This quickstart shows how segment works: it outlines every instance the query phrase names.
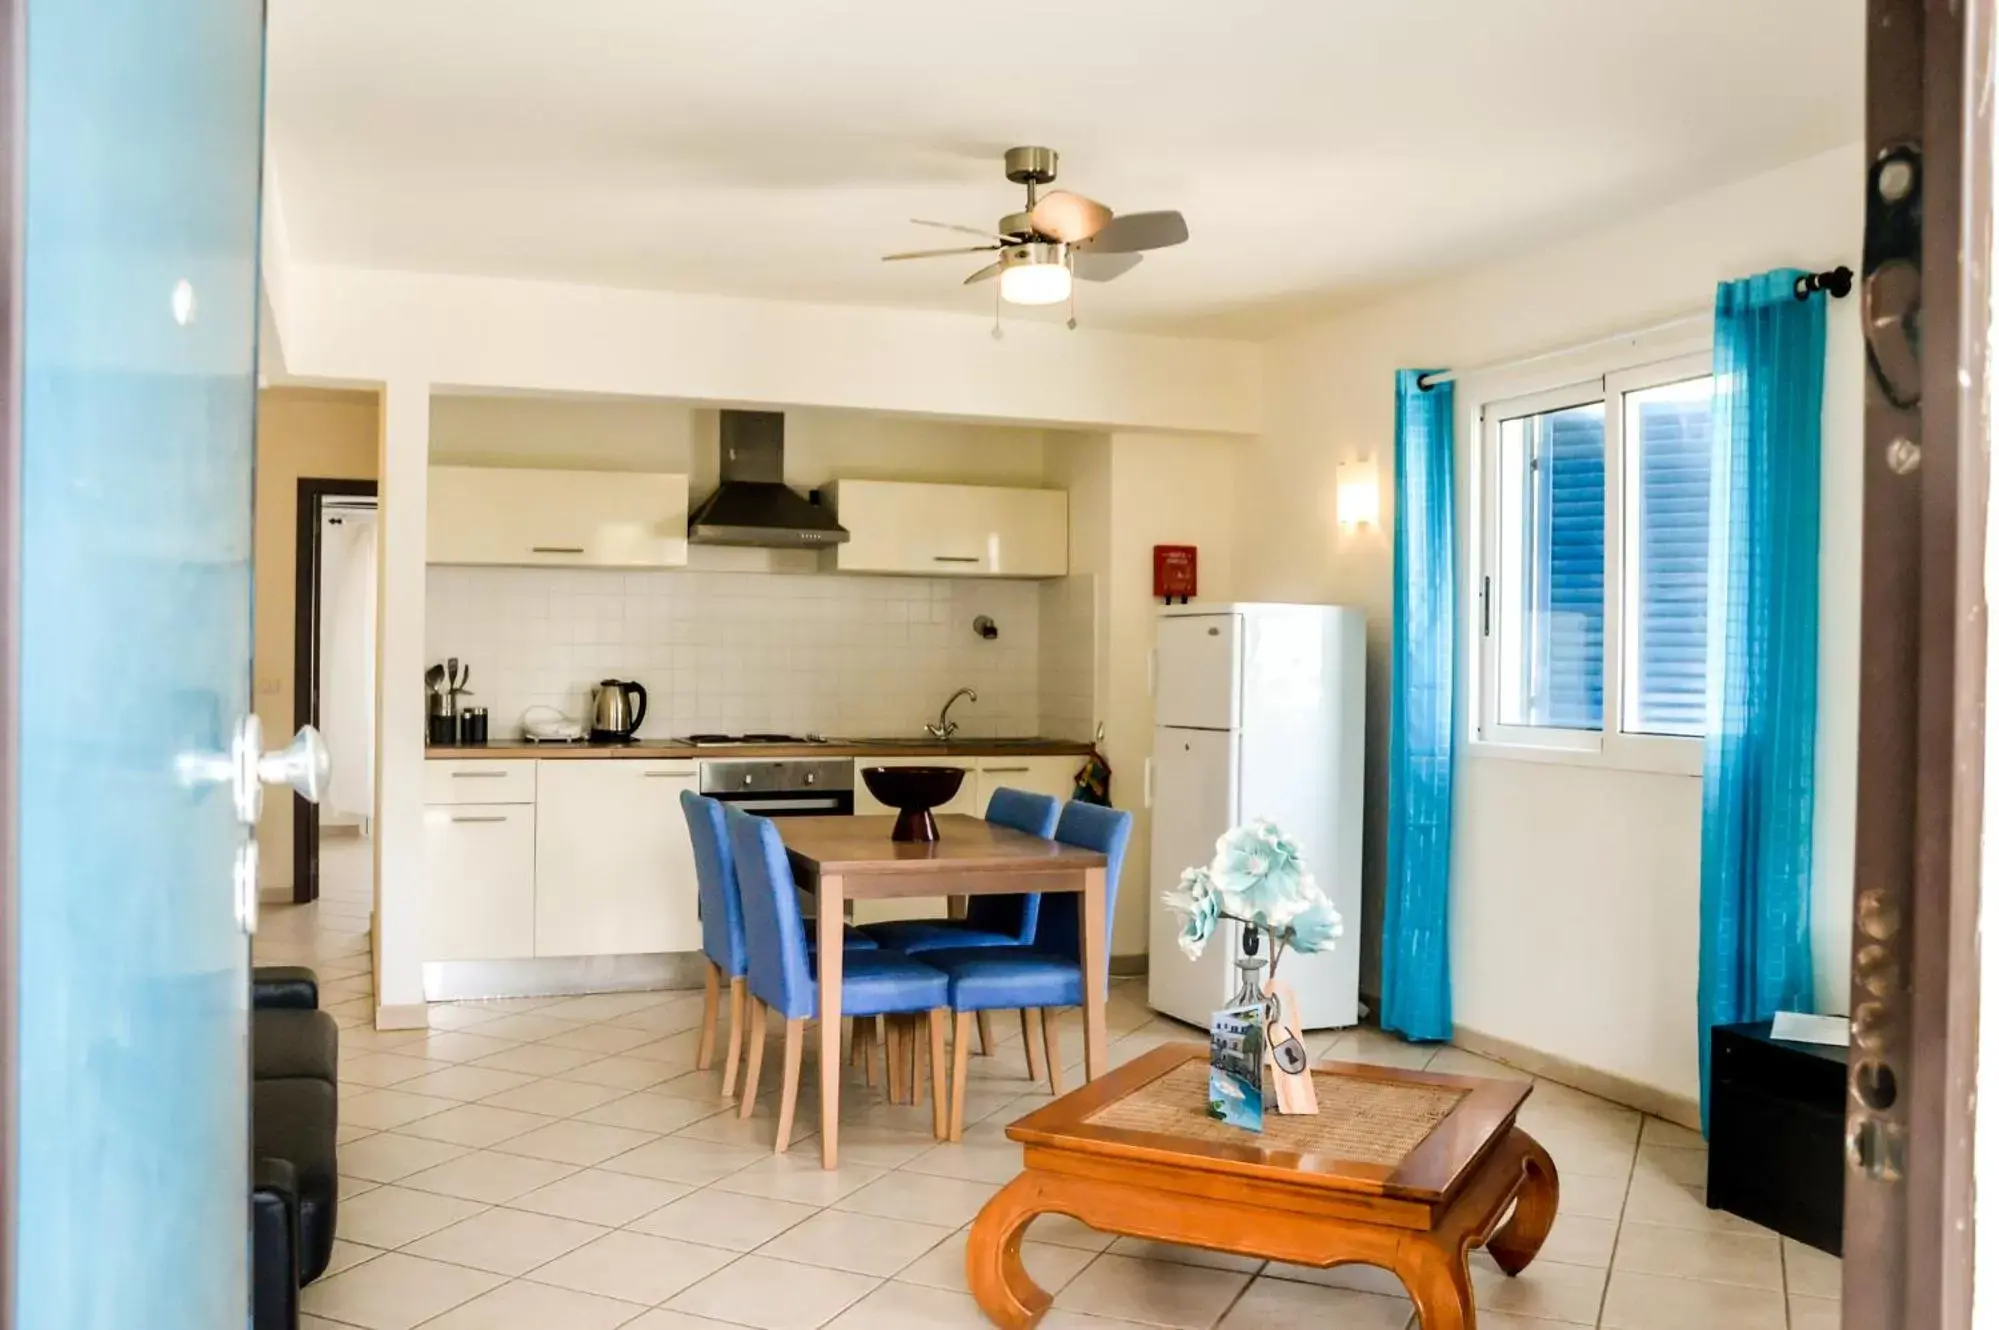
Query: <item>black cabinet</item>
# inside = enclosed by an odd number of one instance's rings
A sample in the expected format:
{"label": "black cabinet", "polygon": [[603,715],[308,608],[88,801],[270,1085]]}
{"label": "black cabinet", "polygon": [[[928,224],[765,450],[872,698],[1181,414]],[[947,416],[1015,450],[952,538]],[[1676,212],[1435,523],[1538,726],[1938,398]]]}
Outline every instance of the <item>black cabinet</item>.
{"label": "black cabinet", "polygon": [[1841,1254],[1843,1211],[1843,1114],[1847,1063],[1844,1048],[1773,1040],[1768,1021],[1712,1029],[1707,1203],[1834,1255]]}

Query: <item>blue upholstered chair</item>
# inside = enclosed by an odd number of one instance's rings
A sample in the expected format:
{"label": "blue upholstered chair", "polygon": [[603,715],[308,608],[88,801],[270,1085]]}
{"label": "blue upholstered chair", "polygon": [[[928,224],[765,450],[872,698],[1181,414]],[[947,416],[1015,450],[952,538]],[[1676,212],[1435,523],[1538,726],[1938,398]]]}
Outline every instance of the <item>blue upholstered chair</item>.
{"label": "blue upholstered chair", "polygon": [[[719,1016],[722,980],[728,981],[730,1033],[721,1089],[725,1097],[733,1093],[743,1045],[745,984],[747,972],[747,954],[733,852],[726,832],[724,805],[712,798],[684,790],[680,796],[695,859],[698,909],[707,968],[701,1044],[696,1069],[705,1070],[712,1066]],[[874,949],[875,943],[854,929],[848,929],[846,950]]]}
{"label": "blue upholstered chair", "polygon": [[[1079,895],[1065,894],[1044,903],[1029,947],[948,949],[925,952],[922,959],[950,976],[950,1002],[956,1014],[956,1070],[952,1092],[951,1137],[962,1139],[965,1084],[964,1067],[974,1016],[982,1011],[1017,1008],[1033,1014],[1042,1031],[1052,1089],[1061,1093],[1061,1061],[1052,1009],[1083,1005],[1085,991],[1081,961],[1082,935]],[[1130,812],[1070,801],[1061,811],[1055,835],[1058,841],[1098,851],[1106,856],[1104,901],[1106,936],[1113,918],[1121,869],[1133,825]]]}
{"label": "blue upholstered chair", "polygon": [[[934,919],[889,921],[864,927],[864,931],[880,945],[914,955],[936,949],[1027,945],[1032,941],[1041,904],[1038,892],[1009,895],[981,895],[971,897],[963,920]],[[986,820],[1045,839],[1054,836],[1062,803],[1053,797],[1002,787],[993,792],[985,813]]]}
{"label": "blue upholstered chair", "polygon": [[[747,988],[752,1011],[746,1076],[739,1116],[746,1119],[753,1110],[770,1016],[785,1022],[784,1073],[776,1145],[779,1154],[787,1150],[795,1113],[806,1020],[819,1012],[815,958],[806,944],[807,933],[799,907],[796,883],[776,823],[730,809],[725,814],[738,877],[748,961]],[[931,1048],[941,1046],[947,1001],[947,980],[940,971],[898,952],[877,948],[846,953],[842,969],[842,1012],[857,1019],[928,1011],[932,1025]],[[942,1135],[945,1093],[943,1059],[933,1058],[934,1123]],[[822,1113],[828,1126],[838,1121],[837,1094],[823,1097]]]}

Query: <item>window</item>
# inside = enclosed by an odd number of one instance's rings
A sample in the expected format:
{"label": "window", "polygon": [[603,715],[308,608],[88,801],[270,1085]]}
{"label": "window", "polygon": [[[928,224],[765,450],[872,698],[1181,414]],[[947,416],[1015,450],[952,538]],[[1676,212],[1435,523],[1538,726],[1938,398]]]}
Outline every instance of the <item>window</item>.
{"label": "window", "polygon": [[1600,756],[1611,763],[1696,771],[1705,710],[1706,590],[1711,381],[1704,355],[1671,361],[1528,397],[1489,402],[1481,409],[1477,631],[1480,640],[1479,739],[1489,743]]}

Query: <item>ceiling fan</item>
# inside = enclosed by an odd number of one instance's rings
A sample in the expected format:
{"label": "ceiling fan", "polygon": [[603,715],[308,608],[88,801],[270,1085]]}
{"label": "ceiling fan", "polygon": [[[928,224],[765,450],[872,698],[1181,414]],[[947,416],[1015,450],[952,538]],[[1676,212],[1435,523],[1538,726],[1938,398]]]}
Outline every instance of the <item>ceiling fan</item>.
{"label": "ceiling fan", "polygon": [[913,223],[980,236],[992,242],[978,246],[897,253],[884,256],[884,262],[965,254],[994,253],[996,259],[964,280],[967,286],[998,276],[1000,297],[1013,305],[1049,305],[1071,299],[1073,279],[1107,282],[1139,264],[1143,252],[1179,244],[1189,239],[1187,224],[1179,211],[1154,211],[1115,215],[1109,207],[1080,195],[1060,190],[1038,192],[1056,179],[1058,154],[1047,147],[1024,146],[1008,149],[1003,160],[1007,179],[1026,188],[1026,210],[1002,217],[993,229],[917,219]]}

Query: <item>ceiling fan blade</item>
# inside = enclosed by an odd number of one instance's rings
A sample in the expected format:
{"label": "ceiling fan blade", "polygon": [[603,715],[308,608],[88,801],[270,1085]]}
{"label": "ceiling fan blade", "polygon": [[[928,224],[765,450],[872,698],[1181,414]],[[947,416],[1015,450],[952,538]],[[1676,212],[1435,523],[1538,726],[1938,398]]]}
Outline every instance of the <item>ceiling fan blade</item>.
{"label": "ceiling fan blade", "polygon": [[1104,254],[1086,250],[1078,250],[1072,257],[1073,274],[1077,279],[1089,281],[1107,281],[1115,278],[1130,270],[1142,261],[1144,255],[1137,253],[1120,253]]}
{"label": "ceiling fan blade", "polygon": [[1002,247],[996,244],[973,247],[951,248],[895,253],[883,256],[883,262],[974,253],[992,252]]}
{"label": "ceiling fan blade", "polygon": [[1007,244],[1014,243],[1011,239],[992,230],[939,221],[911,218],[911,223],[930,227],[955,231],[977,236]]}
{"label": "ceiling fan blade", "polygon": [[1098,253],[1121,253],[1156,249],[1179,244],[1187,240],[1189,233],[1184,217],[1177,211],[1155,211],[1120,215],[1114,218],[1101,230],[1078,244],[1084,249]]}
{"label": "ceiling fan blade", "polygon": [[997,275],[1003,267],[1002,263],[995,262],[975,272],[965,280],[964,285],[972,285]]}
{"label": "ceiling fan blade", "polygon": [[1066,191],[1056,190],[1042,197],[1030,212],[1030,222],[1037,233],[1067,243],[1079,242],[1101,231],[1114,218],[1111,209],[1091,199]]}

